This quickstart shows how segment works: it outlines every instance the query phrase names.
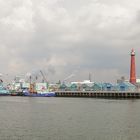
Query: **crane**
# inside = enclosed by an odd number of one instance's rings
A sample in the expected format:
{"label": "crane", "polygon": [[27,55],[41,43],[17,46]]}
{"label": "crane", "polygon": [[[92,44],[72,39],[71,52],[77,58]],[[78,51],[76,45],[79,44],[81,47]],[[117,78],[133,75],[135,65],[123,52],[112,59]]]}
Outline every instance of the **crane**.
{"label": "crane", "polygon": [[47,82],[47,80],[43,72],[42,71],[41,69],[40,72],[43,78],[43,82]]}

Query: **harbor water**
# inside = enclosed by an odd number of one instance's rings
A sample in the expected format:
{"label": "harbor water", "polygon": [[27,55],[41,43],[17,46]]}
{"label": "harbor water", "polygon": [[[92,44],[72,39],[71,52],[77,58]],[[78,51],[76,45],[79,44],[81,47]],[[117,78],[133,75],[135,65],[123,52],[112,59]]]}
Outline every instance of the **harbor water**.
{"label": "harbor water", "polygon": [[0,97],[0,139],[5,140],[140,140],[140,99],[127,99],[123,100],[117,99],[107,99],[85,98],[72,98],[52,97],[48,98],[38,97],[12,97]]}

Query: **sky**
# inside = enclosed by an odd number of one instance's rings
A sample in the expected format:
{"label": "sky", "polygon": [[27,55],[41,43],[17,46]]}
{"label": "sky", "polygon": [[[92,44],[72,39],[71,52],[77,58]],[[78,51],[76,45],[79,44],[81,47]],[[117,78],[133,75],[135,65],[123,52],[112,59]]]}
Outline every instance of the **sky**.
{"label": "sky", "polygon": [[22,77],[26,77],[31,74],[40,76],[40,70],[42,70],[48,81],[55,82],[60,81],[82,81],[88,79],[90,72],[92,81],[97,82],[114,82],[122,76],[124,76],[129,80],[130,62],[130,52],[133,47],[136,52],[136,63],[137,77],[140,78],[140,62],[138,61],[140,58],[140,51],[139,47],[140,43],[140,0],[71,0],[0,0],[0,60],[1,68],[0,72],[5,81],[13,79],[17,75]]}

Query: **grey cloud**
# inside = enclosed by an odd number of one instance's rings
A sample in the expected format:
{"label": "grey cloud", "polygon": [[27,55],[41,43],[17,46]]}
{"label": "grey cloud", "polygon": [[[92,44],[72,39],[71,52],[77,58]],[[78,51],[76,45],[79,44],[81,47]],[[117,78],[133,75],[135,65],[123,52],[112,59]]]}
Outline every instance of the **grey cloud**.
{"label": "grey cloud", "polygon": [[122,1],[118,0],[76,0],[78,1],[70,0],[41,0],[43,1],[35,0],[28,0],[22,1],[16,0],[12,1],[8,0],[1,0],[0,3],[2,7],[0,10],[0,47],[1,45],[0,57],[2,66],[1,73],[8,73],[13,77],[17,74],[25,74],[35,69],[37,70],[42,69],[46,72],[47,78],[51,81],[63,80],[70,75],[72,75],[77,68],[79,72],[72,76],[70,80],[82,80],[87,78],[89,72],[94,73],[94,80],[99,81],[113,81],[123,75],[129,78],[129,64],[130,58],[129,53],[132,47],[135,49],[137,53],[136,57],[137,63],[137,71],[139,71],[140,64],[138,63],[138,59],[140,59],[139,48],[139,34],[140,30],[139,25],[139,2],[136,0],[133,1],[127,0]]}

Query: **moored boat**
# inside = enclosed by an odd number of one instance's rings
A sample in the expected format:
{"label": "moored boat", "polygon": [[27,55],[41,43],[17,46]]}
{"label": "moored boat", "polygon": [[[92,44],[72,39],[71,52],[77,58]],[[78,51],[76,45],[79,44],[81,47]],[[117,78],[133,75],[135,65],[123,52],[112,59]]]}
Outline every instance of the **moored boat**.
{"label": "moored boat", "polygon": [[11,92],[11,96],[23,96],[23,91],[18,91],[20,90],[15,91],[17,90],[11,90],[13,91],[9,91]]}
{"label": "moored boat", "polygon": [[55,92],[48,92],[50,91],[42,92],[31,92],[27,90],[24,90],[23,92],[23,96],[37,97],[54,97],[55,96]]}
{"label": "moored boat", "polygon": [[35,84],[30,84],[30,88],[28,89],[23,90],[22,95],[23,93],[23,96],[38,97],[54,97],[55,96],[55,92],[49,91],[47,87],[47,83],[33,83]]}
{"label": "moored boat", "polygon": [[8,89],[6,89],[3,85],[3,83],[1,79],[0,81],[0,96],[6,96],[11,95],[11,94]]}
{"label": "moored boat", "polygon": [[12,94],[6,89],[0,89],[0,96],[8,96]]}

